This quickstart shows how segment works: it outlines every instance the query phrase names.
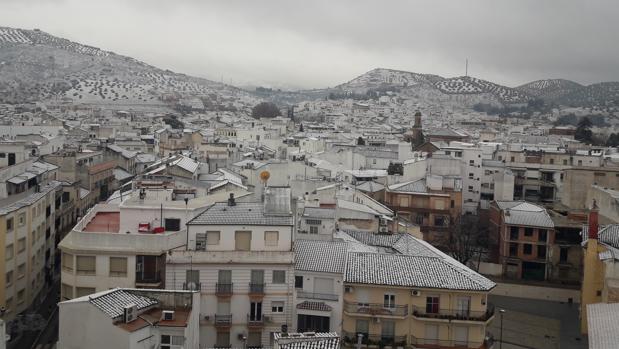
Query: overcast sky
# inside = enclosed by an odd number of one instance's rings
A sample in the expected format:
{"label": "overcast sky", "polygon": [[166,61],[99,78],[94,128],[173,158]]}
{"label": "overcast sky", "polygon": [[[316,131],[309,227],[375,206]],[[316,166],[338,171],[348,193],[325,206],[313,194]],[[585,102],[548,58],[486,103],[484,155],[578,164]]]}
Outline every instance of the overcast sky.
{"label": "overcast sky", "polygon": [[241,85],[247,84],[310,88],[319,88],[337,85],[376,67],[390,68],[450,77],[464,75],[465,59],[469,58],[469,74],[512,87],[536,79],[564,77],[582,83],[619,80],[619,2],[590,0],[498,0],[362,1],[316,0],[304,1],[286,0],[276,1],[254,0],[241,1],[171,0],[0,0],[0,25],[27,29],[38,28],[51,34],[139,59],[161,68]]}

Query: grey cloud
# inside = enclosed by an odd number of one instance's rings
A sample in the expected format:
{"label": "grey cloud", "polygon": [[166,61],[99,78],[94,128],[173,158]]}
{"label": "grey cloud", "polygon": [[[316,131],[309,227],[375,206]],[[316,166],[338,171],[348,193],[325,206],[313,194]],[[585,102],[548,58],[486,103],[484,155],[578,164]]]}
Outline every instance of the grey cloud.
{"label": "grey cloud", "polygon": [[226,82],[283,85],[312,88],[337,85],[377,66],[450,76],[463,75],[465,57],[470,59],[471,73],[475,76],[512,86],[540,78],[563,77],[586,83],[619,79],[619,47],[615,43],[619,25],[614,19],[619,16],[619,5],[612,1],[538,1],[532,0],[506,1],[478,0],[456,1],[303,1],[213,1],[191,0],[173,2],[160,0],[54,1],[32,0],[24,2],[9,0],[8,11],[0,12],[0,21],[12,26],[27,27],[37,26],[54,34],[135,57],[158,66],[218,80],[223,76]]}

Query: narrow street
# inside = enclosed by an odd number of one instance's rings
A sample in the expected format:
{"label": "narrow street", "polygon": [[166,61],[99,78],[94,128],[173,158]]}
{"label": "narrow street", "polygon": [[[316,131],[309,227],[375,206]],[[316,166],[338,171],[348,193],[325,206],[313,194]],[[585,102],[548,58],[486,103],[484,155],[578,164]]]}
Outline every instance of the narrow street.
{"label": "narrow street", "polygon": [[36,347],[37,344],[56,343],[58,336],[58,319],[57,304],[59,300],[59,281],[55,281],[54,286],[50,288],[48,293],[43,302],[37,305],[33,305],[32,309],[25,313],[19,315],[11,324],[7,326],[7,332],[11,334],[11,339],[7,344],[7,349],[27,349]]}

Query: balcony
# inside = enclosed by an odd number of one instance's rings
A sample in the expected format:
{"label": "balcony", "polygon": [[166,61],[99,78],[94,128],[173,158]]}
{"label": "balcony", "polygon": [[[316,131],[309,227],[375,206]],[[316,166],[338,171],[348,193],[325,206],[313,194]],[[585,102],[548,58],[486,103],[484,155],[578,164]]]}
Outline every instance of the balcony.
{"label": "balcony", "polygon": [[414,336],[411,336],[410,344],[418,348],[441,349],[448,348],[471,349],[479,349],[485,346],[483,342],[464,341],[452,340],[431,339],[423,338],[418,338]]}
{"label": "balcony", "polygon": [[361,303],[349,302],[345,302],[344,307],[344,312],[351,314],[355,314],[369,316],[404,317],[408,315],[408,305],[395,305],[387,307],[383,304]]}
{"label": "balcony", "polygon": [[233,284],[231,283],[216,283],[216,289],[215,291],[216,295],[221,296],[231,296],[233,292]]}
{"label": "balcony", "polygon": [[248,314],[247,317],[247,324],[248,328],[262,328],[264,325],[264,315],[256,315],[252,316]]}
{"label": "balcony", "polygon": [[249,290],[248,292],[250,296],[264,296],[264,288],[265,284],[263,283],[249,283]]}
{"label": "balcony", "polygon": [[219,327],[230,327],[232,322],[232,315],[230,314],[224,315],[216,314],[214,317],[214,326]]}
{"label": "balcony", "polygon": [[439,309],[438,312],[430,312],[424,307],[412,306],[412,316],[419,318],[423,318],[443,320],[447,320],[474,321],[485,322],[491,319],[494,315],[494,305],[489,305],[486,311],[476,311],[453,309]]}
{"label": "balcony", "polygon": [[[376,345],[380,347],[388,346],[397,347],[406,347],[406,336],[395,336],[378,334],[374,334],[362,333],[363,337],[362,340],[362,344],[367,346],[372,345]],[[358,333],[346,332],[342,332],[343,342],[349,346],[353,346],[357,343],[358,339]]]}
{"label": "balcony", "polygon": [[297,291],[297,298],[308,299],[324,300],[331,301],[338,301],[339,297],[338,295],[332,294],[316,293],[300,291]]}

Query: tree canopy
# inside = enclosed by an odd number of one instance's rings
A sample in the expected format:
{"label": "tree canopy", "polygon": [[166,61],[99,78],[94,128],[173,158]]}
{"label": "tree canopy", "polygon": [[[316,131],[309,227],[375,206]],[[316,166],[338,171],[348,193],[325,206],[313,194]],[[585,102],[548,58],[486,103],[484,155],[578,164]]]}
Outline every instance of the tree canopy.
{"label": "tree canopy", "polygon": [[366,144],[364,139],[362,138],[364,137],[359,136],[357,140],[357,145],[364,145]]}
{"label": "tree canopy", "polygon": [[583,117],[578,123],[575,133],[574,137],[575,139],[584,143],[589,143],[589,144],[593,142],[593,134],[590,129],[592,124],[588,117]]}
{"label": "tree canopy", "polygon": [[270,102],[262,102],[253,107],[252,112],[252,117],[257,119],[262,118],[272,118],[281,115],[281,111],[274,103]]}

